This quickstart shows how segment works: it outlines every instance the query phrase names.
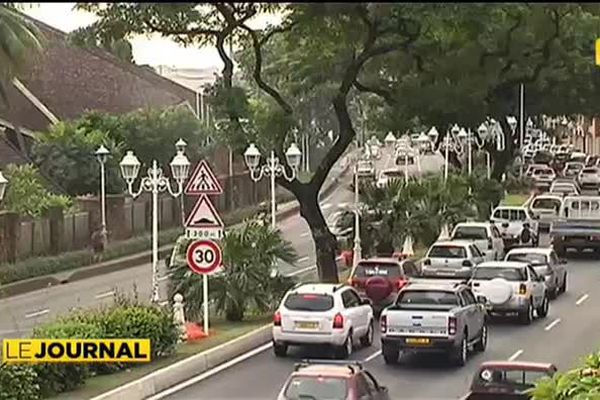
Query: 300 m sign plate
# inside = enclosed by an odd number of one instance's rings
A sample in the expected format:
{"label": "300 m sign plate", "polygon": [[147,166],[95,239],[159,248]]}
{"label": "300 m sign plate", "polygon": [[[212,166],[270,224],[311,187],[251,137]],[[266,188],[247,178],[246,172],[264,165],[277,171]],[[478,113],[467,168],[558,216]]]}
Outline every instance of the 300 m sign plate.
{"label": "300 m sign plate", "polygon": [[216,271],[221,266],[222,260],[222,253],[218,244],[211,240],[198,240],[191,243],[188,247],[186,256],[188,265],[192,271],[198,274],[210,274]]}

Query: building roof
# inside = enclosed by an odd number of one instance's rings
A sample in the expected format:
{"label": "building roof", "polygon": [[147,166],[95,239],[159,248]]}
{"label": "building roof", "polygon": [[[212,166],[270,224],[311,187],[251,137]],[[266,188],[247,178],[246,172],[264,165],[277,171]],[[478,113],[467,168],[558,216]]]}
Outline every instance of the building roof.
{"label": "building roof", "polygon": [[195,93],[191,90],[159,75],[148,68],[124,62],[102,49],[83,49],[69,43],[67,39],[67,34],[30,17],[24,16],[35,24],[44,35],[45,41],[43,52],[22,75],[17,83],[8,87],[9,107],[0,103],[0,117],[14,124],[32,131],[43,131],[51,123],[54,115],[59,121],[78,118],[88,111],[98,111],[117,114],[125,113],[148,107],[165,107],[186,104],[191,108],[195,100]]}

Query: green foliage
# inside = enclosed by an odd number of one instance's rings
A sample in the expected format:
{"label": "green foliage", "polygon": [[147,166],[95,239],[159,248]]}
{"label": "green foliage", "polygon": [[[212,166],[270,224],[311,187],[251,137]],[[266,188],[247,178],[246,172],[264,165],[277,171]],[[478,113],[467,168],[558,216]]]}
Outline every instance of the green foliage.
{"label": "green foliage", "polygon": [[0,96],[7,106],[8,103],[6,92],[6,87],[10,80],[17,76],[26,69],[28,63],[32,62],[39,53],[42,48],[43,42],[43,38],[38,28],[32,23],[15,10],[15,4],[4,3],[0,3],[0,92]]}
{"label": "green foliage", "polygon": [[600,351],[586,357],[582,366],[565,372],[560,372],[556,374],[551,378],[545,378],[539,381],[532,392],[532,398],[535,400],[591,400],[600,398]]}
{"label": "green foliage", "polygon": [[0,366],[0,389],[0,400],[36,400],[40,399],[40,388],[38,384],[38,377],[33,367],[25,365],[11,365],[2,363]]}
{"label": "green foliage", "polygon": [[127,39],[121,38],[116,39],[109,37],[99,35],[99,33],[89,27],[83,27],[71,32],[68,36],[68,40],[76,46],[89,49],[100,48],[111,53],[122,61],[129,63],[133,63],[132,45]]}
{"label": "green foliage", "polygon": [[9,181],[6,192],[4,202],[6,209],[24,215],[35,217],[41,216],[53,207],[58,207],[65,210],[73,206],[72,200],[64,195],[56,195],[51,193],[44,185],[43,180],[37,168],[29,164],[20,166],[10,164],[5,172],[6,176]]}
{"label": "green foliage", "polygon": [[[271,276],[272,268],[278,260],[290,263],[295,261],[296,255],[291,243],[282,238],[281,232],[257,221],[250,220],[245,222],[241,227],[229,230],[222,242],[224,268],[210,279],[210,297],[216,304],[216,309],[231,321],[240,321],[249,310],[265,311],[273,309],[284,293],[293,283],[292,279],[280,276]],[[195,320],[201,316],[202,296],[202,277],[192,272],[185,261],[185,252],[190,241],[182,237],[178,240],[175,260],[171,261],[172,276],[169,289],[171,298],[176,292],[182,294],[186,304],[186,315]]]}
{"label": "green foliage", "polygon": [[83,126],[77,121],[70,122],[60,122],[51,126],[32,147],[32,158],[47,174],[51,179],[59,184],[71,196],[85,195],[98,192],[100,187],[100,167],[94,153],[103,144],[111,153],[107,160],[106,167],[106,187],[107,193],[121,193],[124,187],[123,181],[119,174],[118,163],[123,153],[122,147],[112,140],[108,132],[91,127]]}

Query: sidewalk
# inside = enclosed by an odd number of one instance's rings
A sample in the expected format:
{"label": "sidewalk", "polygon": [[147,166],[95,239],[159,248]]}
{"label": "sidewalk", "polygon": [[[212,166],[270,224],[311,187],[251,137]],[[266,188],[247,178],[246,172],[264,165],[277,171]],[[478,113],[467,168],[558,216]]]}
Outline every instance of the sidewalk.
{"label": "sidewalk", "polygon": [[[151,250],[141,252],[118,258],[108,261],[54,274],[47,275],[0,286],[0,299],[10,297],[43,289],[53,286],[95,277],[113,272],[146,264],[150,262],[152,253]],[[348,155],[342,157],[338,163],[333,167],[328,178],[327,178],[319,195],[319,200],[325,198],[335,190],[339,181],[349,170]],[[277,216],[278,221],[284,220],[296,215],[299,211],[299,206],[298,201],[295,200],[282,204],[278,207]],[[159,247],[159,258],[163,259],[172,251],[174,244],[170,243]],[[232,227],[241,225],[237,224]]]}

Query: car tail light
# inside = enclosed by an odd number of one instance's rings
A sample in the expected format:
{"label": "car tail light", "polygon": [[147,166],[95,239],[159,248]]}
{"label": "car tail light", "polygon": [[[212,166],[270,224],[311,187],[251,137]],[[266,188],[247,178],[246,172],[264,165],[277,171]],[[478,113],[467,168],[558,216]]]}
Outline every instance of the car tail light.
{"label": "car tail light", "polygon": [[493,249],[493,245],[492,238],[488,238],[488,249],[491,250]]}
{"label": "car tail light", "polygon": [[408,282],[406,279],[402,278],[395,281],[395,287],[399,290],[403,288]]}
{"label": "car tail light", "polygon": [[449,317],[448,322],[448,334],[450,335],[452,335],[456,334],[457,328],[457,319],[454,317]]}
{"label": "car tail light", "polygon": [[342,314],[341,313],[337,313],[334,318],[333,321],[333,329],[343,329],[344,325],[344,318]]}
{"label": "car tail light", "polygon": [[382,333],[386,333],[387,329],[387,317],[386,315],[382,315],[380,321],[380,328]]}
{"label": "car tail light", "polygon": [[431,265],[431,261],[430,259],[426,259],[423,261],[423,265]]}
{"label": "car tail light", "polygon": [[473,263],[469,260],[465,260],[464,262],[463,260],[462,266],[467,267],[472,267],[473,265]]}
{"label": "car tail light", "polygon": [[281,326],[281,315],[279,311],[276,311],[273,317],[273,325],[276,326]]}
{"label": "car tail light", "polygon": [[350,281],[350,285],[356,288],[360,288],[364,286],[362,281],[357,279],[353,279]]}
{"label": "car tail light", "polygon": [[525,295],[527,292],[527,286],[524,284],[520,284],[519,289],[519,294],[521,295]]}

